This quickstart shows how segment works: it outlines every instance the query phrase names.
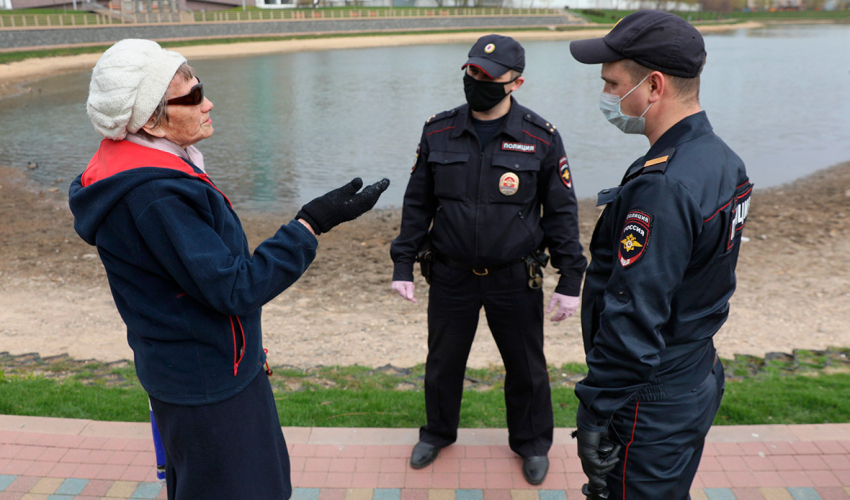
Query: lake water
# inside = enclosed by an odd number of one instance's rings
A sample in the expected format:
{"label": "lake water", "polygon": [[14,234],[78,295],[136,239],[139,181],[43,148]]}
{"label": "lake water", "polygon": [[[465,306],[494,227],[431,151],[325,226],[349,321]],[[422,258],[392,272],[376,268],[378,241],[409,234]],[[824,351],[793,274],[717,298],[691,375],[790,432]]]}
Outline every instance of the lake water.
{"label": "lake water", "polygon": [[[264,211],[289,210],[359,175],[369,182],[388,176],[393,183],[379,206],[400,206],[425,118],[464,103],[461,67],[469,47],[465,45],[433,45],[425,46],[308,52],[257,57],[192,61],[215,108],[212,113],[216,134],[197,145],[204,153],[209,174],[239,208]],[[843,25],[774,26],[705,36],[709,61],[703,73],[701,101],[717,133],[745,160],[751,178],[759,188],[782,184],[850,158],[850,26]],[[557,126],[565,142],[579,197],[590,197],[603,188],[616,184],[627,166],[649,148],[645,137],[624,135],[605,121],[597,105],[601,90],[600,67],[579,64],[570,57],[567,42],[526,42],[526,83],[515,98]],[[21,167],[34,160],[40,167],[29,175],[47,185],[62,177],[62,190],[84,168],[100,142],[84,111],[90,73],[84,72],[39,81],[31,94],[0,100],[0,163]]]}

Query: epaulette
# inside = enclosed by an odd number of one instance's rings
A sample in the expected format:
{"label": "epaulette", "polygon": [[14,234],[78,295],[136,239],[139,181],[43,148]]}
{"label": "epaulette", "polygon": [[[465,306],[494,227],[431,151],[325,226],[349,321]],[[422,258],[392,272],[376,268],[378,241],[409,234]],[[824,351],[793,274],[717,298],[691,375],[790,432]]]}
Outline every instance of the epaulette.
{"label": "epaulette", "polygon": [[457,114],[458,108],[455,109],[444,111],[435,115],[432,115],[426,122],[426,126],[434,123],[454,116]]}
{"label": "epaulette", "polygon": [[529,122],[546,131],[550,134],[555,135],[556,127],[545,120],[541,117],[533,113],[526,111],[523,117],[525,121]]}
{"label": "epaulette", "polygon": [[675,147],[670,147],[661,152],[658,156],[644,161],[643,167],[641,170],[641,174],[656,172],[664,174],[675,152]]}
{"label": "epaulette", "polygon": [[638,177],[644,174],[651,173],[657,173],[664,174],[675,152],[675,148],[671,147],[661,152],[659,155],[649,159],[643,157],[634,163],[627,171],[620,185],[624,185]]}

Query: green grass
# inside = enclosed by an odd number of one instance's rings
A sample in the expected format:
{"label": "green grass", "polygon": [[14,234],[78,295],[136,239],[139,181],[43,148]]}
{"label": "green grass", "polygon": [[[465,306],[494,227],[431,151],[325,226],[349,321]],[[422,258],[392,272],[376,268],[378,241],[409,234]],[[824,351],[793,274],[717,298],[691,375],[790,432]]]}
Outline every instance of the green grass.
{"label": "green grass", "polygon": [[0,11],[0,27],[12,27],[79,26],[120,23],[121,22],[83,10],[69,10],[40,8],[38,9],[21,9]]}
{"label": "green grass", "polygon": [[76,380],[68,380],[61,382],[40,377],[6,377],[5,381],[0,377],[0,414],[42,416],[102,420],[127,421],[145,421],[148,417],[147,396],[144,390],[138,385],[128,388],[109,388],[97,385],[86,385]]}
{"label": "green grass", "polygon": [[[292,367],[277,368],[271,379],[282,424],[287,426],[415,428],[423,424],[425,416],[424,395],[421,389],[424,367],[420,365],[409,369],[372,369],[358,366],[326,367],[304,370]],[[794,361],[782,362],[743,357],[725,361],[728,377],[724,400],[715,422],[719,425],[828,423],[850,422],[850,373],[828,373],[836,365],[823,356],[799,350]],[[98,363],[72,365],[67,362],[54,367],[14,368],[0,371],[0,414],[41,416],[141,422],[148,419],[146,395],[135,376],[133,367],[110,368]],[[504,369],[468,369],[467,379],[474,386],[464,392],[460,426],[470,428],[505,428]],[[555,423],[558,427],[573,427],[578,402],[571,387],[563,381],[577,381],[587,369],[581,364],[569,364],[559,367],[550,367]],[[834,359],[846,359],[847,349],[831,353]],[[414,390],[398,390],[403,386]]]}
{"label": "green grass", "polygon": [[729,425],[842,423],[850,421],[850,374],[840,374],[813,376],[784,376],[772,374],[760,378],[746,379],[740,382],[727,382],[725,395],[715,423]]}
{"label": "green grass", "polygon": [[[311,392],[307,391],[275,395],[282,424],[288,426],[327,427],[362,427],[415,428],[423,425],[425,418],[424,394],[420,391],[349,391],[338,388]],[[502,390],[492,389],[484,392],[466,391],[463,397],[460,426],[466,428],[504,428],[506,424],[504,394]],[[553,389],[553,400],[557,401],[555,408],[555,425],[559,427],[575,426],[577,402],[572,389],[562,387]]]}
{"label": "green grass", "polygon": [[4,16],[35,15],[68,15],[83,16],[92,13],[81,8],[75,11],[71,8],[66,9],[56,8],[31,8],[29,9],[13,9],[0,11],[0,15]]}

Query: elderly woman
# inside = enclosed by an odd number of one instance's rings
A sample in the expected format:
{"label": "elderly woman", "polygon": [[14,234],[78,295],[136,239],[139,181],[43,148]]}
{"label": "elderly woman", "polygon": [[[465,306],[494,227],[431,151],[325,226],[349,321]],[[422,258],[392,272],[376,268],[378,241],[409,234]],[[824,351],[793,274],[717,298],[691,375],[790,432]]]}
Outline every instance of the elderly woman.
{"label": "elderly woman", "polygon": [[204,87],[183,56],[148,40],[123,40],[106,51],[93,70],[87,110],[95,129],[105,138],[83,173],[70,186],[70,204],[79,236],[98,248],[117,307],[127,327],[128,342],[133,349],[138,377],[149,394],[166,452],[167,491],[169,500],[286,500],[291,494],[289,459],[269,381],[262,368],[265,361],[261,329],[261,307],[296,281],[315,258],[318,235],[371,209],[390,182],[385,179],[362,190],[360,178],[305,205],[297,215],[251,253],[241,224],[228,198],[207,175],[202,154],[193,145],[214,134],[210,114],[214,104],[204,96]]}

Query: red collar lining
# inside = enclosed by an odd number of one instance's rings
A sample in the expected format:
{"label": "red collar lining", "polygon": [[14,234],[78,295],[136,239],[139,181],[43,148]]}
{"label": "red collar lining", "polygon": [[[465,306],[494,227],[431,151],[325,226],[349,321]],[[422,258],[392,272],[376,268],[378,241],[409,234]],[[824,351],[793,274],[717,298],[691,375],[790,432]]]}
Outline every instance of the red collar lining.
{"label": "red collar lining", "polygon": [[187,162],[174,154],[143,146],[127,141],[115,141],[105,138],[101,143],[99,149],[92,158],[82,176],[82,186],[87,187],[99,181],[120,173],[134,169],[147,167],[154,168],[164,168],[178,171],[199,179],[207,183],[223,196],[232,209],[231,201],[211,182],[206,174],[200,174]]}

